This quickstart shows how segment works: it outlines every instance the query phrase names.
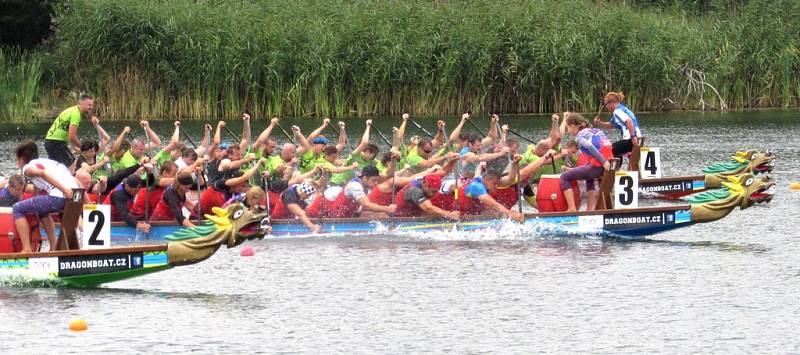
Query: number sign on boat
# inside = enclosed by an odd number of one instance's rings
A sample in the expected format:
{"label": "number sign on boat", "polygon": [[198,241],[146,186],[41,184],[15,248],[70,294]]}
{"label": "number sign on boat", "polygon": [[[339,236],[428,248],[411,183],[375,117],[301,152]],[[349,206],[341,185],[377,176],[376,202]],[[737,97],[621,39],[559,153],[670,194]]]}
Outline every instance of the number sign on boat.
{"label": "number sign on boat", "polygon": [[110,205],[104,205],[84,204],[83,215],[84,226],[83,233],[83,249],[94,249],[109,248],[111,245],[111,220]]}
{"label": "number sign on boat", "polygon": [[614,188],[614,209],[623,209],[638,208],[638,202],[639,176],[638,172],[633,171],[618,171],[615,173]]}
{"label": "number sign on boat", "polygon": [[662,178],[660,155],[660,148],[656,147],[641,147],[641,154],[644,158],[643,164],[640,164],[639,173],[642,179],[655,178]]}

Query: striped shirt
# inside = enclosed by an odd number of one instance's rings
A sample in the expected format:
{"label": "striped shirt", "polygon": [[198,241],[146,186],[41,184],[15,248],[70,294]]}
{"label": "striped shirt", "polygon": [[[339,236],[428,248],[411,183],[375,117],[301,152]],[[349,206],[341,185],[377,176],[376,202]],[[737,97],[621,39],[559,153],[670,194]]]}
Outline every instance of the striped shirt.
{"label": "striped shirt", "polygon": [[614,111],[612,116],[611,123],[620,131],[621,139],[628,139],[632,138],[631,133],[628,128],[626,124],[627,120],[631,120],[634,128],[635,132],[634,136],[639,137],[643,136],[640,129],[637,118],[624,104],[620,103]]}

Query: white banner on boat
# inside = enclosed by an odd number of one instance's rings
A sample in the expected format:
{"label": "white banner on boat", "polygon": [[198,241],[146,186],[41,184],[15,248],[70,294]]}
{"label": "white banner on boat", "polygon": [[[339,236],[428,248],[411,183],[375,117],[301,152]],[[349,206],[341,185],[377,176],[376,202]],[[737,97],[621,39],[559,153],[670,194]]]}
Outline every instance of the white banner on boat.
{"label": "white banner on boat", "polygon": [[639,176],[638,172],[632,171],[617,171],[615,174],[614,189],[614,209],[623,209],[638,208],[639,184]]}
{"label": "white banner on boat", "polygon": [[639,169],[639,173],[642,179],[655,178],[662,178],[660,155],[660,148],[656,147],[642,147],[641,150]]}
{"label": "white banner on boat", "polygon": [[94,249],[109,248],[111,245],[111,235],[110,231],[111,223],[111,218],[110,205],[102,205],[86,204],[83,210],[83,245],[82,249]]}

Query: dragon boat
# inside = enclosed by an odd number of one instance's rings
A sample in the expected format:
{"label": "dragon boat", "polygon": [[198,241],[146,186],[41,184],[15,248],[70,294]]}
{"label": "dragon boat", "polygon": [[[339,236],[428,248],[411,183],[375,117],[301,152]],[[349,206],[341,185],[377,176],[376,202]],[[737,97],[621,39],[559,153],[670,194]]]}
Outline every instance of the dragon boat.
{"label": "dragon boat", "polygon": [[762,174],[773,172],[775,157],[773,153],[754,150],[735,152],[729,162],[720,163],[709,166],[702,170],[703,175],[679,176],[656,178],[647,178],[639,180],[639,188],[640,192],[654,197],[666,199],[679,199],[694,194],[710,190],[722,188],[729,177],[736,176],[747,173]]}
{"label": "dragon boat", "polygon": [[[721,219],[737,208],[745,209],[757,203],[771,202],[772,194],[768,191],[775,184],[768,174],[757,175],[747,173],[728,177],[720,183],[722,189],[701,194],[698,198],[689,200],[687,204],[625,209],[614,209],[611,194],[613,172],[607,172],[601,184],[601,207],[596,211],[533,213],[525,214],[524,230],[536,234],[552,236],[590,236],[632,238],[639,238],[670,230],[687,227],[697,223],[706,223]],[[320,234],[363,234],[392,233],[422,235],[433,231],[452,230],[472,231],[497,229],[507,225],[507,219],[489,215],[465,216],[459,221],[413,217],[378,219],[352,218],[329,218],[319,221],[323,228]],[[147,243],[159,241],[176,234],[181,228],[173,223],[154,222],[148,235],[137,233],[135,228],[115,223],[112,229],[112,243],[123,245],[134,243]],[[269,221],[272,236],[310,235],[311,231],[296,219],[273,219]]]}
{"label": "dragon boat", "polygon": [[[95,287],[102,284],[167,270],[177,266],[189,265],[201,262],[212,256],[223,245],[232,248],[241,244],[245,241],[264,237],[266,230],[262,224],[265,220],[265,214],[252,212],[241,205],[233,205],[225,209],[215,208],[213,213],[203,225],[193,228],[171,229],[172,233],[163,236],[167,243],[80,250],[73,249],[78,245],[77,237],[68,233],[66,227],[58,239],[58,250],[45,252],[23,253],[12,253],[15,245],[8,240],[4,243],[0,242],[0,283],[9,284],[85,287]],[[70,214],[68,206],[65,210],[64,215]]]}

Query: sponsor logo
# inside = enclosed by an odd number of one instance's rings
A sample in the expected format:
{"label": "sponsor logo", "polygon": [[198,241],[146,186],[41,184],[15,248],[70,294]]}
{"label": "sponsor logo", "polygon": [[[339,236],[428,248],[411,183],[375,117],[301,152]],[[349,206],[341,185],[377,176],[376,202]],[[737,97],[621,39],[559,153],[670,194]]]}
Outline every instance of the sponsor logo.
{"label": "sponsor logo", "polygon": [[[67,276],[89,275],[94,274],[114,272],[138,268],[142,267],[141,263],[142,253],[119,253],[115,254],[91,255],[67,256],[58,258],[58,276],[62,277]],[[139,258],[138,264],[134,265],[131,261],[135,258]]]}
{"label": "sponsor logo", "polygon": [[[683,183],[677,182],[679,183],[666,183],[658,185],[648,185],[640,186],[640,190],[644,192],[677,192],[686,191],[686,187]],[[689,182],[688,190],[691,190],[691,183]]]}
{"label": "sponsor logo", "polygon": [[643,224],[662,224],[662,215],[652,215],[648,216],[637,216],[615,217],[606,217],[604,220],[605,225],[620,225]]}

